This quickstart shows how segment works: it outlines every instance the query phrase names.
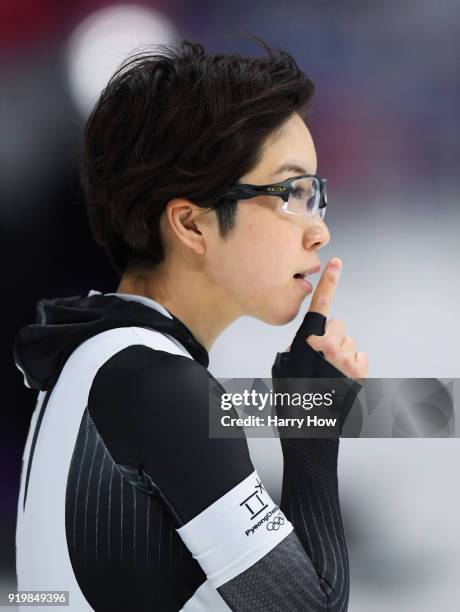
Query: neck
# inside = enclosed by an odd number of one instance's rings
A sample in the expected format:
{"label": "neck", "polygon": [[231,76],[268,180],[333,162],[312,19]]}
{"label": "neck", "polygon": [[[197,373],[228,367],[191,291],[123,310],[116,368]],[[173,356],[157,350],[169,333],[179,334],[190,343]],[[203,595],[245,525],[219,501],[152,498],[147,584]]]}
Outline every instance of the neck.
{"label": "neck", "polygon": [[209,282],[200,272],[182,267],[178,270],[167,269],[165,264],[154,269],[141,273],[128,273],[124,274],[118,287],[117,292],[144,296],[153,299],[163,306],[183,323],[208,352],[221,332],[241,315],[229,305],[230,301],[224,297],[217,286]]}

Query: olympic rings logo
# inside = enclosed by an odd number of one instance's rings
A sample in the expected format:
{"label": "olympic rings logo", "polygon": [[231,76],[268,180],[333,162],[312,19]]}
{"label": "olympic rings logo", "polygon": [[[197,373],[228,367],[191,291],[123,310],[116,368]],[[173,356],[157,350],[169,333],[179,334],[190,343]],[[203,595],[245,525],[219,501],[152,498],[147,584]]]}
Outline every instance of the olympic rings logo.
{"label": "olympic rings logo", "polygon": [[284,523],[285,522],[284,517],[282,514],[278,514],[271,522],[267,523],[267,530],[271,531],[276,530],[278,530]]}

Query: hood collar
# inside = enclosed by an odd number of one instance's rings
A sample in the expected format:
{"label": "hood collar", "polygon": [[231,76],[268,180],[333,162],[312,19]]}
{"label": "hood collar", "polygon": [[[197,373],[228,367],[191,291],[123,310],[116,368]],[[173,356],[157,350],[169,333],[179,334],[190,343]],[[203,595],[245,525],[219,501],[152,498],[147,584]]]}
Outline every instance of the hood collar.
{"label": "hood collar", "polygon": [[159,331],[176,339],[190,354],[194,359],[207,368],[209,364],[209,356],[207,351],[184,324],[165,308],[150,298],[125,294],[102,294],[92,291],[88,295],[39,301],[37,305],[37,322],[22,328],[17,334],[14,345],[14,356],[17,367],[23,372],[27,386],[35,389],[46,390],[51,388],[57,380],[65,363],[72,352],[82,343],[94,335],[113,328],[134,326],[143,327]]}

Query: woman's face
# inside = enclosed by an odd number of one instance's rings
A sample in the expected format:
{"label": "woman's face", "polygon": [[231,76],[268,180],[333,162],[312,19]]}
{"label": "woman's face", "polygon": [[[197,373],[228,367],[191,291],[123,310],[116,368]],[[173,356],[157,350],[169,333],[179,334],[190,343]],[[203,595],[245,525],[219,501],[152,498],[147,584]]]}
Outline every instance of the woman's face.
{"label": "woman's face", "polygon": [[[273,196],[259,196],[249,200],[241,200],[238,205],[235,226],[226,239],[222,241],[217,232],[212,240],[207,242],[207,255],[206,262],[207,274],[212,283],[218,286],[227,305],[241,316],[252,316],[269,324],[280,325],[289,322],[298,314],[302,301],[312,291],[305,288],[305,283],[293,277],[296,273],[313,268],[319,264],[318,250],[329,242],[330,234],[323,220],[317,214],[313,217],[293,215],[280,210],[283,203],[281,199]],[[300,174],[315,174],[317,166],[316,153],[310,132],[299,115],[295,112],[284,125],[282,131],[266,140],[260,161],[256,167],[240,179],[240,183],[261,184],[275,183]]]}

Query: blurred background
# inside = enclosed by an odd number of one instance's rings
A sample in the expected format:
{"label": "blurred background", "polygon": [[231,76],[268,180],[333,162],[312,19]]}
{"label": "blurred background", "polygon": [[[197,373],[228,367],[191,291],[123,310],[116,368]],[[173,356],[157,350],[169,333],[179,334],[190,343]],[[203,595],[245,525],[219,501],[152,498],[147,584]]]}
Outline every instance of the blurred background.
{"label": "blurred background", "polygon": [[[209,51],[259,53],[245,33],[252,33],[291,53],[317,86],[311,114],[311,129],[318,149],[319,173],[329,179],[329,205],[326,220],[331,232],[331,243],[319,253],[323,263],[334,254],[342,257],[344,268],[331,315],[346,320],[349,332],[370,358],[369,377],[458,377],[460,270],[460,207],[459,36],[460,4],[454,0],[402,0],[383,3],[298,0],[251,2],[244,0],[175,0],[120,4],[99,0],[0,1],[0,226],[2,314],[1,372],[3,415],[1,438],[0,578],[2,588],[15,588],[14,549],[15,518],[22,451],[35,399],[12,364],[11,347],[17,328],[34,320],[34,304],[40,298],[116,289],[117,279],[102,251],[93,244],[87,227],[78,174],[82,130],[89,109],[114,68],[128,53],[146,43],[171,42],[184,35],[203,44]],[[460,493],[458,489],[459,439],[381,440],[346,439],[341,442],[340,479],[342,505],[350,548],[352,579],[350,612],[458,610],[460,603]],[[248,318],[239,320],[221,336],[211,352],[210,372],[219,377],[269,376],[275,353],[288,347],[301,317],[288,326],[276,328]],[[281,476],[279,451],[272,440],[251,440],[251,453],[276,497]]]}

